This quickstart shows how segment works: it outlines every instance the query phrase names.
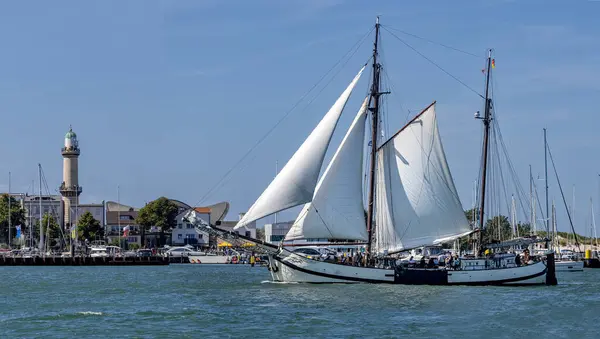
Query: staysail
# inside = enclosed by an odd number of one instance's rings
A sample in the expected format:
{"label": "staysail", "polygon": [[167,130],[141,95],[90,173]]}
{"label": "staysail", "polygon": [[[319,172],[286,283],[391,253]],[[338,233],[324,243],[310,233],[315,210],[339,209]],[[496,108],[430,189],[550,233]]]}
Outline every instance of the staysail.
{"label": "staysail", "polygon": [[323,161],[333,133],[346,103],[349,98],[365,67],[363,66],[347,88],[304,142],[267,188],[233,229],[237,229],[266,216],[311,201],[314,193]]}
{"label": "staysail", "polygon": [[285,240],[312,239],[330,239],[367,240],[365,216],[363,203],[362,184],[363,154],[366,112],[368,103],[368,96],[364,102],[320,180],[316,188],[312,202],[306,204],[286,236]]}
{"label": "staysail", "polygon": [[381,253],[385,251],[392,252],[449,241],[470,233],[471,229],[463,211],[447,162],[439,134],[434,102],[381,147],[377,152],[375,238],[377,252]]}

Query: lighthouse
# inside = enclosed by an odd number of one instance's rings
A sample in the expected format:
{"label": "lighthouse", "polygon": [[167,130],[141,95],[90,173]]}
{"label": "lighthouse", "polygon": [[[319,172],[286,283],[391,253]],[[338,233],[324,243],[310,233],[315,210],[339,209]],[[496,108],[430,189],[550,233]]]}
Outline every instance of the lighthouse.
{"label": "lighthouse", "polygon": [[73,219],[76,219],[75,211],[71,209],[79,204],[78,198],[82,191],[82,187],[78,184],[78,159],[80,152],[76,133],[72,129],[70,125],[69,131],[66,133],[64,141],[64,146],[61,151],[63,158],[63,180],[59,190],[62,196],[64,208],[63,214],[64,216],[65,227],[70,227],[72,222],[71,213],[73,213]]}

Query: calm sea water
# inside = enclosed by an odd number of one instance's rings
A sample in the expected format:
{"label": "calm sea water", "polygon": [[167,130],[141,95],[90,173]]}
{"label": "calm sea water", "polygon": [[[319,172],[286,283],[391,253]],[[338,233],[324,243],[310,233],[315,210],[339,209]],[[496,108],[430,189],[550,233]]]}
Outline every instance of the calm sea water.
{"label": "calm sea water", "polygon": [[563,273],[559,275],[559,287],[444,287],[377,285],[313,285],[268,283],[269,274],[265,268],[228,265],[218,266],[173,265],[164,267],[0,267],[0,338],[122,338],[164,338],[171,337],[190,338],[343,337],[462,338],[600,338],[600,270],[587,270],[581,273]]}

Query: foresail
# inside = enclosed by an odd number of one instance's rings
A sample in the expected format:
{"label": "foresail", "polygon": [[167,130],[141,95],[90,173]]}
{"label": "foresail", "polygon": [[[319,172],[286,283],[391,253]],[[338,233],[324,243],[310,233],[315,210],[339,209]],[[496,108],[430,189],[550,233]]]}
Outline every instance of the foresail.
{"label": "foresail", "polygon": [[277,212],[311,201],[313,196],[323,161],[333,133],[348,99],[360,77],[365,67],[363,67],[324,117],[276,177],[234,228],[237,229],[259,219]]}
{"label": "foresail", "polygon": [[377,252],[395,252],[404,249],[436,244],[468,234],[471,230],[462,208],[445,156],[438,129],[434,103],[425,110],[379,149],[377,156],[376,207],[376,226],[375,231]]}
{"label": "foresail", "polygon": [[362,174],[365,124],[368,96],[364,102],[337,150],[325,171],[318,184],[312,202],[306,204],[286,236],[285,240],[312,239],[328,239],[367,240],[366,223],[362,196]]}

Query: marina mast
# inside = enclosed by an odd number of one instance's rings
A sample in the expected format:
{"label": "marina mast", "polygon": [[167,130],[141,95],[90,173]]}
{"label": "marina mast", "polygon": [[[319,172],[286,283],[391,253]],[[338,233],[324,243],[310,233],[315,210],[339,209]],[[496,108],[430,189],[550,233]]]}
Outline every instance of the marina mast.
{"label": "marina mast", "polygon": [[489,91],[490,79],[492,64],[492,50],[490,49],[488,54],[486,70],[485,104],[485,108],[483,120],[484,128],[483,148],[482,155],[482,170],[481,193],[481,197],[479,215],[479,220],[478,245],[475,249],[480,249],[482,245],[482,233],[485,221],[484,220],[485,195],[486,191],[487,164],[488,160],[489,136],[491,117],[491,100],[489,97]]}
{"label": "marina mast", "polygon": [[545,190],[546,212],[546,232],[548,238],[550,234],[549,217],[550,219],[549,212],[549,208],[548,187],[548,177],[547,158],[548,150],[546,134],[546,128],[544,128],[543,131],[544,137],[545,159]]}
{"label": "marina mast", "polygon": [[373,222],[374,199],[375,179],[375,171],[377,147],[378,128],[379,116],[379,99],[381,94],[379,90],[380,80],[380,72],[381,66],[378,62],[378,51],[379,31],[380,27],[379,20],[377,16],[375,28],[375,38],[372,58],[373,76],[370,97],[370,103],[371,107],[369,109],[372,113],[371,155],[370,162],[369,187],[368,199],[367,222],[368,240],[365,252],[368,258],[371,248],[374,227]]}

